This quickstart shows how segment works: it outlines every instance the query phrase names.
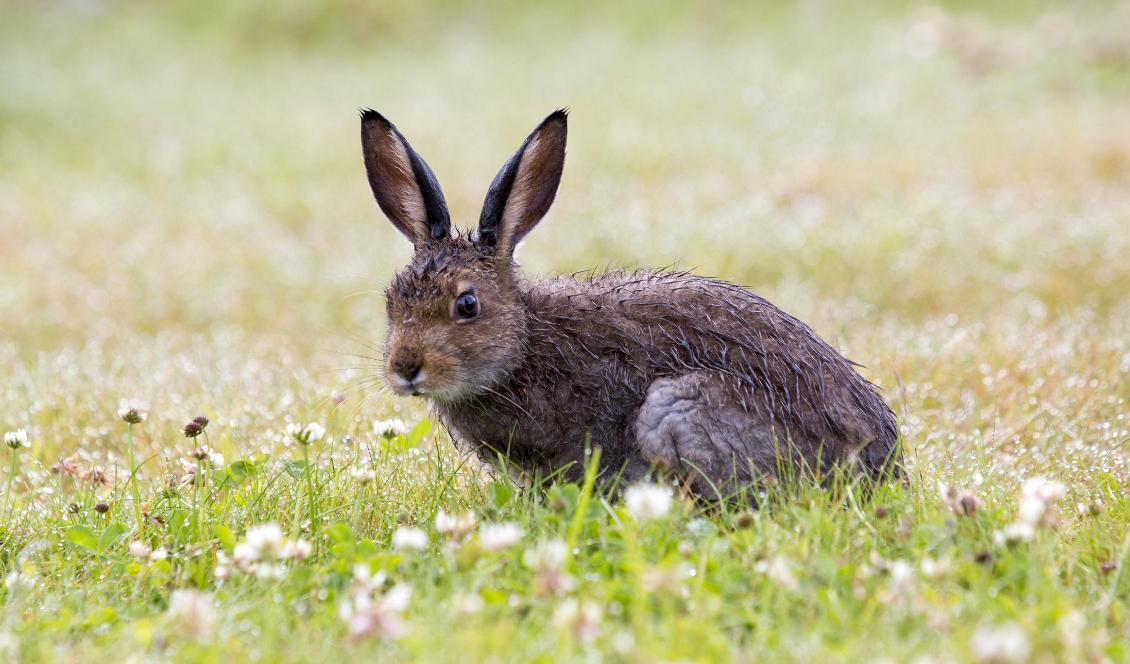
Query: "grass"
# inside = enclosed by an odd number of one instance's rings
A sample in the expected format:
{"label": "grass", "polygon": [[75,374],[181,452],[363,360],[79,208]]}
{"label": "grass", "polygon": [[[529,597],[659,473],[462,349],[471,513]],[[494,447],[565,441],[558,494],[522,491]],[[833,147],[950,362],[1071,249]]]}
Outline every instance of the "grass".
{"label": "grass", "polygon": [[[0,35],[0,432],[26,428],[31,449],[0,449],[6,498],[0,532],[0,658],[28,661],[126,659],[307,661],[339,656],[401,660],[918,660],[1033,659],[1128,661],[1130,314],[1130,9],[1105,3],[918,6],[901,2],[740,6],[666,3],[645,12],[617,4],[579,12],[509,2],[472,10],[441,2],[391,9],[344,1],[329,3],[9,4]],[[393,119],[440,176],[457,225],[472,223],[493,172],[541,117],[564,104],[572,107],[569,163],[555,209],[521,249],[522,264],[533,275],[612,265],[677,265],[746,284],[813,326],[863,367],[900,415],[911,480],[863,499],[856,488],[780,487],[757,512],[676,502],[663,518],[638,520],[620,500],[578,485],[523,486],[457,455],[418,403],[383,395],[374,379],[384,325],[381,289],[410,251],[372,203],[360,162],[355,108],[372,105]],[[1011,545],[996,537],[1018,519],[1020,484],[1041,475],[1065,484],[1057,525]],[[228,559],[266,522],[313,550],[251,574]],[[439,533],[439,510],[521,527],[520,542],[492,551],[499,537]],[[371,590],[388,621],[369,638],[351,639],[340,608]],[[210,417],[205,440],[226,462],[211,470],[181,429],[195,415]],[[958,515],[939,494],[938,481],[976,494],[976,514]],[[288,426],[316,422],[328,432],[308,447],[286,443]],[[116,414],[122,398],[145,401],[149,419],[130,428]],[[400,526],[423,530],[426,549],[394,549],[391,537]],[[397,417],[409,423],[406,434],[384,438],[372,422]],[[356,579],[356,566],[385,578],[375,589]],[[564,561],[542,552],[566,541]]]}

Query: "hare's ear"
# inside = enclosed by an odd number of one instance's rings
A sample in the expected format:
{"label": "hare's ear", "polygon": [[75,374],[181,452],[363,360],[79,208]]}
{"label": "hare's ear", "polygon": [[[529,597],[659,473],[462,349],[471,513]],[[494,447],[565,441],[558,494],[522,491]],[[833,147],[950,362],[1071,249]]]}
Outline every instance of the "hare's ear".
{"label": "hare's ear", "polygon": [[377,202],[392,224],[416,246],[449,236],[450,230],[450,217],[442,191],[433,172],[392,123],[377,112],[370,109],[361,112],[361,137],[364,160],[369,182]]}
{"label": "hare's ear", "polygon": [[512,255],[517,244],[546,214],[555,197],[563,171],[567,133],[567,115],[565,110],[558,110],[547,117],[528,137],[495,177],[487,193],[478,228],[478,243],[506,257]]}

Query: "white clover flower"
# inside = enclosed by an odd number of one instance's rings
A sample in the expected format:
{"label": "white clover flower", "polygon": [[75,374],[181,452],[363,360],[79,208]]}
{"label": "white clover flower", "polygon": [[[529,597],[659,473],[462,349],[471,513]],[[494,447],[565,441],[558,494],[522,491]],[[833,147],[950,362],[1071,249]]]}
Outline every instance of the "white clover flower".
{"label": "white clover flower", "polygon": [[945,560],[936,560],[927,556],[921,561],[920,566],[921,571],[924,576],[931,579],[939,579],[945,576],[950,571],[950,563]]}
{"label": "white clover flower", "polygon": [[322,439],[326,432],[325,427],[318,423],[311,423],[304,425],[292,423],[287,425],[285,431],[287,444],[296,443],[303,445],[309,445]]}
{"label": "white clover flower", "polygon": [[14,450],[22,448],[30,448],[30,444],[26,430],[23,428],[18,428],[13,431],[6,432],[4,436],[4,441],[7,446]]}
{"label": "white clover flower", "polygon": [[1063,483],[1040,476],[1036,476],[1026,480],[1022,486],[1021,491],[1022,496],[1031,496],[1036,497],[1047,502],[1052,502],[1062,500],[1066,495],[1066,487]]}
{"label": "white clover flower", "polygon": [[382,593],[378,592],[386,579],[383,573],[373,575],[367,565],[356,565],[353,570],[354,580],[347,597],[339,606],[339,616],[346,624],[351,638],[355,640],[371,636],[396,639],[407,631],[402,615],[408,605],[411,594],[411,587],[404,584],[398,584]]}
{"label": "white clover flower", "polygon": [[1031,648],[1027,635],[1021,627],[1013,622],[1004,625],[980,627],[974,632],[971,643],[971,650],[975,659],[982,662],[993,662],[1002,663],[1027,661],[1031,653]]}
{"label": "white clover flower", "polygon": [[1001,531],[994,532],[994,541],[999,544],[1031,541],[1036,535],[1038,528],[1058,528],[1059,518],[1057,505],[1066,495],[1066,487],[1060,482],[1038,476],[1026,479],[1021,488],[1016,522],[1008,525]]}
{"label": "white clover flower", "polygon": [[1102,513],[1105,507],[1103,501],[1100,499],[1096,498],[1087,503],[1080,502],[1076,504],[1078,515],[1085,517],[1096,516]]}
{"label": "white clover flower", "polygon": [[117,414],[120,419],[129,424],[138,424],[146,421],[148,413],[146,407],[139,402],[127,400],[121,400]]}
{"label": "white clover flower", "polygon": [[388,439],[394,438],[400,435],[405,435],[407,432],[407,426],[402,420],[397,418],[386,420],[377,420],[373,422],[373,428],[375,433],[379,436]]}
{"label": "white clover flower", "polygon": [[888,568],[889,578],[889,590],[892,597],[901,599],[909,597],[913,594],[916,577],[914,568],[909,562],[900,559],[892,562]]}
{"label": "white clover flower", "polygon": [[245,535],[245,542],[255,553],[254,560],[281,557],[285,537],[280,526],[275,523],[265,523],[249,527]]}
{"label": "white clover flower", "polygon": [[481,546],[486,550],[495,552],[504,550],[518,543],[523,535],[523,531],[517,524],[510,522],[504,522],[495,524],[483,524],[480,529],[479,538]]}
{"label": "white clover flower", "polygon": [[670,509],[672,502],[672,493],[669,488],[653,484],[644,483],[631,486],[625,491],[624,498],[625,504],[629,512],[640,521],[660,518],[666,515]]}
{"label": "white clover flower", "polygon": [[426,532],[417,528],[400,526],[393,533],[391,539],[392,547],[396,550],[401,551],[426,549],[428,545],[428,536]]}
{"label": "white clover flower", "polygon": [[1007,525],[1002,531],[996,531],[994,534],[994,542],[998,544],[1009,544],[1021,542],[1030,542],[1035,538],[1036,530],[1033,525],[1025,522],[1015,522]]}
{"label": "white clover flower", "polygon": [[256,578],[263,579],[276,580],[284,578],[287,572],[286,565],[280,562],[261,562],[255,565],[253,572]]}
{"label": "white clover flower", "polygon": [[349,634],[351,639],[358,640],[371,636],[376,636],[382,638],[395,639],[401,637],[406,631],[404,622],[399,614],[378,610],[374,608],[364,612],[355,613],[346,621]]}
{"label": "white clover flower", "polygon": [[792,571],[792,567],[789,561],[785,557],[778,555],[767,561],[763,560],[758,562],[754,567],[755,571],[766,574],[769,579],[779,586],[789,591],[796,591],[799,587],[799,583]]}
{"label": "white clover flower", "polygon": [[232,569],[233,559],[222,550],[217,552],[217,563],[213,572],[214,576],[217,581],[224,581],[230,578],[232,574]]}
{"label": "white clover flower", "polygon": [[574,580],[565,570],[565,565],[568,555],[568,546],[562,539],[552,539],[538,543],[534,548],[527,550],[523,555],[523,563],[534,572],[534,583],[535,591],[540,595],[561,595],[572,590],[575,584]]}
{"label": "white clover flower", "polygon": [[1066,486],[1059,482],[1038,476],[1027,479],[1022,485],[1017,518],[1018,522],[1025,523],[1035,527],[1056,527],[1057,521],[1056,504],[1066,496]]}
{"label": "white clover flower", "polygon": [[1041,522],[1047,510],[1047,503],[1039,498],[1031,496],[1023,496],[1019,502],[1017,516],[1018,522],[1028,524],[1033,526]]}
{"label": "white clover flower", "polygon": [[975,493],[975,488],[960,489],[954,486],[939,482],[938,486],[942,499],[954,515],[961,516],[974,516],[980,506],[980,502]]}
{"label": "white clover flower", "polygon": [[376,479],[376,473],[374,469],[366,465],[357,464],[350,469],[350,475],[359,483],[363,485],[370,483]]}
{"label": "white clover flower", "polygon": [[167,550],[163,547],[159,547],[151,552],[148,557],[151,562],[156,562],[164,560],[168,558],[169,554]]}
{"label": "white clover flower", "polygon": [[223,468],[225,461],[224,456],[209,446],[204,446],[194,449],[186,458],[181,458],[180,461],[182,469],[185,474],[185,479],[183,483],[187,483],[194,479],[198,464],[210,466],[214,469],[219,469]]}
{"label": "white clover flower", "polygon": [[324,438],[326,431],[325,427],[319,423],[308,423],[305,429],[305,432],[308,439],[313,442],[322,440]]}
{"label": "white clover flower", "polygon": [[129,543],[128,548],[129,553],[132,557],[140,559],[145,559],[149,557],[152,552],[152,548],[140,540],[134,540]]}
{"label": "white clover flower", "polygon": [[900,583],[905,583],[913,580],[915,575],[913,566],[909,562],[899,559],[892,562],[889,567],[889,573],[893,581]]}
{"label": "white clover flower", "polygon": [[555,612],[553,619],[554,624],[561,628],[567,629],[585,646],[591,645],[599,635],[601,626],[602,612],[601,607],[595,603],[589,602],[579,603],[575,598],[567,598],[560,603]]}
{"label": "white clover flower", "polygon": [[284,541],[281,551],[281,558],[299,561],[307,559],[313,552],[311,543],[301,538]]}
{"label": "white clover flower", "polygon": [[474,529],[476,522],[476,518],[473,511],[468,511],[464,513],[456,515],[450,515],[442,509],[437,512],[435,524],[437,531],[454,539],[460,539],[468,534]]}
{"label": "white clover flower", "polygon": [[187,637],[203,642],[210,640],[213,632],[216,618],[213,598],[210,594],[190,589],[177,589],[171,595],[167,614],[177,625]]}
{"label": "white clover flower", "polygon": [[33,589],[37,583],[37,578],[33,573],[18,569],[9,573],[5,578],[5,586],[10,596]]}
{"label": "white clover flower", "polygon": [[398,583],[388,590],[382,599],[386,608],[400,612],[406,611],[411,595],[411,587],[403,583]]}
{"label": "white clover flower", "polygon": [[222,469],[225,464],[225,459],[223,455],[210,447],[202,448],[206,455],[205,460],[215,469]]}
{"label": "white clover flower", "polygon": [[234,546],[232,556],[234,562],[242,568],[246,569],[249,565],[258,561],[260,554],[259,550],[246,542],[239,542]]}
{"label": "white clover flower", "polygon": [[379,588],[384,584],[387,577],[383,570],[374,574],[368,565],[359,563],[354,565],[352,569],[354,588],[363,590],[370,593]]}
{"label": "white clover flower", "polygon": [[562,568],[568,556],[568,547],[566,542],[560,539],[555,538],[540,542],[533,548],[527,550],[523,556],[523,562],[529,568],[534,570],[545,567]]}
{"label": "white clover flower", "polygon": [[641,576],[641,582],[644,589],[649,593],[670,595],[677,597],[687,597],[689,592],[685,584],[686,580],[692,575],[693,570],[687,563],[677,563],[673,565],[657,566],[649,566]]}
{"label": "white clover flower", "polygon": [[[253,526],[247,530],[243,541],[238,542],[233,548],[231,561],[239,570],[262,579],[279,579],[284,577],[287,571],[286,562],[304,560],[314,553],[311,543],[301,538],[291,539],[285,537],[282,529],[277,523],[266,523]],[[219,563],[217,569],[227,564],[226,556]],[[230,570],[223,570],[226,574]]]}

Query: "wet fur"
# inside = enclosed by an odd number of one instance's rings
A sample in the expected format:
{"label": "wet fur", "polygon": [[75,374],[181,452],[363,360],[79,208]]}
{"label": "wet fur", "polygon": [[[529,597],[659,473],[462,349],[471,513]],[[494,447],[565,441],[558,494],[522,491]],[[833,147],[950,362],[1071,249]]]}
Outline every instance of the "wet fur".
{"label": "wet fur", "polygon": [[[457,444],[493,461],[500,455],[530,473],[581,478],[586,441],[602,448],[603,477],[635,481],[658,469],[680,476],[696,494],[712,497],[732,494],[784,469],[826,471],[841,465],[871,477],[898,472],[897,422],[875,388],[855,371],[852,364],[800,322],[753,293],[727,282],[682,272],[664,271],[611,272],[532,281],[523,278],[512,258],[513,245],[540,220],[555,194],[564,157],[564,114],[559,115],[560,133],[538,136],[555,115],[542,123],[503,168],[488,195],[480,234],[433,236],[434,225],[419,222],[417,232],[406,232],[417,247],[411,263],[395,277],[387,292],[390,327],[385,347],[389,379],[404,366],[418,364],[427,370],[426,396]],[[463,292],[474,292],[482,306],[473,321],[453,320],[452,303]],[[549,144],[555,152],[530,155],[527,147]],[[507,198],[514,181],[523,182],[521,198]],[[531,213],[523,199],[537,201]]]}
{"label": "wet fur", "polygon": [[[733,284],[679,272],[614,272],[584,277],[562,277],[542,282],[518,281],[516,285],[525,319],[526,339],[506,373],[486,391],[432,404],[459,443],[494,461],[498,452],[519,467],[547,475],[564,468],[567,478],[580,477],[586,436],[602,448],[603,466],[629,480],[639,479],[655,464],[692,476],[699,493],[710,493],[777,470],[779,453],[787,453],[790,467],[818,466],[827,471],[833,463],[855,458],[874,475],[892,458],[897,432],[894,416],[870,384],[863,380],[843,357],[816,336],[809,327],[759,297]],[[712,423],[716,430],[704,450],[694,446],[664,454],[654,448],[641,449],[636,423],[650,387],[660,380],[676,378],[690,373],[717,378],[733,411]],[[448,266],[448,279],[457,278],[458,269]]]}

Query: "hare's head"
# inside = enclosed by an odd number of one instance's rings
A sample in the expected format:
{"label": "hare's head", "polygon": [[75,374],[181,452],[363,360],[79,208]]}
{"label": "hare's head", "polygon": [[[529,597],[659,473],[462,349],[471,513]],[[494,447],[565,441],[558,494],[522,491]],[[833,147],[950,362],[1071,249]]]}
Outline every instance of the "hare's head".
{"label": "hare's head", "polygon": [[567,127],[565,111],[552,113],[533,131],[495,177],[487,193],[477,230],[463,235],[453,231],[443,194],[433,172],[392,123],[373,110],[362,112],[362,145],[368,178],[378,204],[393,225],[414,244],[414,254],[409,264],[396,275],[386,292],[389,326],[384,361],[387,383],[398,393],[424,396],[443,401],[453,401],[488,390],[520,362],[527,326],[527,311],[522,302],[513,255],[516,245],[544,216],[554,199],[563,170]]}

